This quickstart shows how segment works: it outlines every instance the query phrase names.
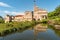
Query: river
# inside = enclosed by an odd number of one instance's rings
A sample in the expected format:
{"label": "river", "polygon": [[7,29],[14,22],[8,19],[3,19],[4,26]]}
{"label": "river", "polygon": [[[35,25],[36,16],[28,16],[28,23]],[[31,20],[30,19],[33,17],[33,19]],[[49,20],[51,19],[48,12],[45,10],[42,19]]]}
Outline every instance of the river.
{"label": "river", "polygon": [[34,28],[30,28],[23,31],[24,32],[19,32],[13,33],[3,37],[0,37],[0,40],[60,40],[60,31],[54,30],[49,28],[45,31],[35,31]]}

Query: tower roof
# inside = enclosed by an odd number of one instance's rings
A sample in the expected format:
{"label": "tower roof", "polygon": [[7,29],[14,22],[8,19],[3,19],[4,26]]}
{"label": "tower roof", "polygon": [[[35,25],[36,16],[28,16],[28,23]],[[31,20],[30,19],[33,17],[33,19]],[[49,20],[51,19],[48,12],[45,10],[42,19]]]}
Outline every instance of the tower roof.
{"label": "tower roof", "polygon": [[39,9],[37,5],[36,4],[36,0],[34,0],[34,11],[38,11]]}
{"label": "tower roof", "polygon": [[17,15],[14,17],[23,17],[25,15]]}
{"label": "tower roof", "polygon": [[34,0],[34,12],[39,11],[47,11],[43,9],[38,7],[36,4],[36,0]]}

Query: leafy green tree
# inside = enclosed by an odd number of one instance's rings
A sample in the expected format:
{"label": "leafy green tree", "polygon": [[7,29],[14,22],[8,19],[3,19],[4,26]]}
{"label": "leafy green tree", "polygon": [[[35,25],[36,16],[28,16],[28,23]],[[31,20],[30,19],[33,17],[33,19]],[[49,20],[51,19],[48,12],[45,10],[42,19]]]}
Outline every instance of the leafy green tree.
{"label": "leafy green tree", "polygon": [[51,19],[60,18],[60,5],[57,7],[56,7],[54,11],[48,13],[48,18],[53,18]]}
{"label": "leafy green tree", "polygon": [[4,23],[4,20],[2,16],[0,16],[0,23]]}

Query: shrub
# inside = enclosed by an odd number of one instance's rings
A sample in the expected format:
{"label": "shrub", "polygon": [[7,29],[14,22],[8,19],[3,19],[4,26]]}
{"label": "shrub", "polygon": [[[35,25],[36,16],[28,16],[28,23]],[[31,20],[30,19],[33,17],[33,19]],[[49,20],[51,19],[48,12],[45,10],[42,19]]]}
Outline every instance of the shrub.
{"label": "shrub", "polygon": [[47,23],[47,19],[43,19],[42,21],[41,19],[41,23]]}
{"label": "shrub", "polygon": [[8,23],[8,25],[6,22],[6,27],[13,27],[13,24]]}
{"label": "shrub", "polygon": [[5,23],[3,22],[5,21],[0,19],[0,23]]}

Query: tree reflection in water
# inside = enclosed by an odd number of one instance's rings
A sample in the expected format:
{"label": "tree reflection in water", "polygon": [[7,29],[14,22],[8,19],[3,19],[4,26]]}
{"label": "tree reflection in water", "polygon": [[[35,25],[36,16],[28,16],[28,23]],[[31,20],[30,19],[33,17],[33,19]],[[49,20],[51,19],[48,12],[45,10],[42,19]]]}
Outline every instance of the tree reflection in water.
{"label": "tree reflection in water", "polygon": [[53,29],[56,35],[60,37],[60,30],[54,29]]}
{"label": "tree reflection in water", "polygon": [[55,34],[60,37],[60,28],[59,30],[55,28],[53,27],[55,26],[48,25],[49,29],[50,29],[54,30]]}
{"label": "tree reflection in water", "polygon": [[60,38],[60,30],[55,30],[56,36],[57,34]]}

